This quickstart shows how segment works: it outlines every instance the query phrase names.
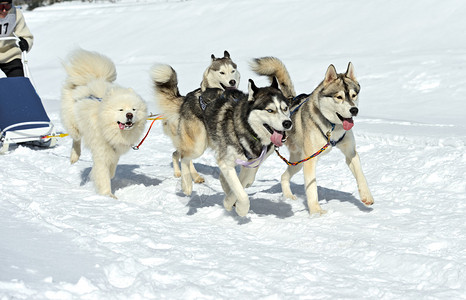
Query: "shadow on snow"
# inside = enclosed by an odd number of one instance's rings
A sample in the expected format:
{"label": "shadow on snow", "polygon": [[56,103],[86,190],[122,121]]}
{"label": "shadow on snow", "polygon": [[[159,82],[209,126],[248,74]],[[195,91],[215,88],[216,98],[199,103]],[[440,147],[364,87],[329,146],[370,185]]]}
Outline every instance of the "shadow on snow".
{"label": "shadow on snow", "polygon": [[[137,165],[118,165],[115,174],[115,176],[112,180],[112,193],[115,193],[115,191],[129,186],[141,184],[147,187],[151,186],[155,186],[159,185],[162,181],[158,179],[155,179],[139,173],[133,172],[141,166]],[[80,185],[82,186],[90,181],[90,173],[92,168],[88,167],[82,171],[81,176],[81,181]]]}

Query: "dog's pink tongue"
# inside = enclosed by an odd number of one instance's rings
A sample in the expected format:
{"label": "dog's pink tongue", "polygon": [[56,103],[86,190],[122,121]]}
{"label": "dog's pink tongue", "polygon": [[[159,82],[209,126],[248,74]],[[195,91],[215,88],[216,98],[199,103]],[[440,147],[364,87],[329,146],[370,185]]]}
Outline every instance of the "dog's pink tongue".
{"label": "dog's pink tongue", "polygon": [[123,130],[125,129],[125,125],[124,124],[120,122],[121,123],[118,123],[120,129]]}
{"label": "dog's pink tongue", "polygon": [[351,118],[346,118],[348,119],[344,119],[343,124],[343,126],[344,130],[348,131],[349,130],[354,126],[353,119]]}
{"label": "dog's pink tongue", "polygon": [[284,135],[276,131],[275,130],[271,137],[271,141],[275,146],[279,147],[283,145],[282,140]]}

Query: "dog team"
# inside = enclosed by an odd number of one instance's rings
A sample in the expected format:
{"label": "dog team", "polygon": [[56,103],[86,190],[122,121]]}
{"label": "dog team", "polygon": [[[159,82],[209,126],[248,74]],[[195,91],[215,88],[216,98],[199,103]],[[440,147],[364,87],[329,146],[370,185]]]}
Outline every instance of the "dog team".
{"label": "dog team", "polygon": [[[321,83],[309,94],[296,94],[291,78],[284,64],[276,57],[265,57],[252,60],[250,67],[256,74],[268,77],[271,86],[257,87],[253,80],[249,78],[247,94],[239,90],[240,73],[227,50],[222,57],[218,58],[211,54],[211,62],[205,71],[199,88],[183,96],[178,89],[177,73],[171,66],[164,64],[154,65],[149,72],[153,82],[156,102],[163,116],[163,131],[171,140],[175,149],[172,156],[175,177],[181,177],[181,189],[185,195],[192,195],[193,182],[202,183],[204,179],[194,167],[193,160],[201,156],[208,147],[214,150],[220,174],[219,178],[225,195],[223,203],[226,210],[230,211],[234,207],[238,216],[246,216],[251,205],[245,188],[253,184],[259,165],[275,151],[289,165],[281,177],[282,193],[287,198],[296,199],[291,190],[290,183],[291,177],[303,168],[305,193],[310,214],[321,214],[326,212],[319,206],[316,177],[316,165],[320,154],[328,153],[334,147],[339,148],[345,156],[347,164],[356,180],[361,201],[366,205],[372,205],[374,201],[362,170],[352,130],[354,117],[358,114],[358,97],[360,86],[355,76],[354,65],[350,62],[345,73],[338,73],[333,65],[329,66]],[[71,163],[78,161],[81,153],[81,139],[91,152],[93,164],[90,176],[98,193],[116,198],[112,193],[111,184],[120,156],[130,150],[142,136],[148,115],[146,104],[134,90],[116,85],[116,67],[109,58],[99,53],[79,49],[70,54],[64,65],[67,75],[62,91],[61,114],[63,124],[73,140],[70,159]],[[289,161],[278,153],[278,148],[285,144],[290,153]],[[240,165],[239,175],[236,170],[236,165]]]}

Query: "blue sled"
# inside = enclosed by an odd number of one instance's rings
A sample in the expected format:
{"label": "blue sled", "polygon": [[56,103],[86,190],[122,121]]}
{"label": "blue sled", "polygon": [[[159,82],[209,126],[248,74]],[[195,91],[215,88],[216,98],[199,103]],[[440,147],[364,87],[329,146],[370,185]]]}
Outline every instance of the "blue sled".
{"label": "blue sled", "polygon": [[54,146],[56,142],[56,138],[46,137],[54,134],[54,127],[47,114],[44,108],[41,100],[28,77],[10,77],[8,78],[0,78],[0,154],[8,151],[9,145],[15,142],[15,144],[28,142],[39,146],[48,147]]}

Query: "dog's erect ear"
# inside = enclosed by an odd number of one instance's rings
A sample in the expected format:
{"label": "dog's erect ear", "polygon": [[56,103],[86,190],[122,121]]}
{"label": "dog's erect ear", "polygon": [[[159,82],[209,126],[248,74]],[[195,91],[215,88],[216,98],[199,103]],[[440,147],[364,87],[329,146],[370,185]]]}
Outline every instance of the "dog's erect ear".
{"label": "dog's erect ear", "polygon": [[249,79],[248,90],[248,101],[253,101],[254,99],[254,94],[259,90],[252,79]]}
{"label": "dog's erect ear", "polygon": [[271,87],[275,88],[280,90],[280,85],[279,87],[278,79],[274,76],[273,75],[272,84],[271,82]]}
{"label": "dog's erect ear", "polygon": [[331,64],[328,68],[326,73],[324,81],[324,85],[326,85],[335,80],[338,78],[336,70],[333,64]]}
{"label": "dog's erect ear", "polygon": [[346,73],[345,72],[345,76],[355,81],[357,81],[356,78],[354,70],[354,67],[352,63],[350,62],[349,62]]}
{"label": "dog's erect ear", "polygon": [[226,49],[224,52],[224,58],[230,58],[230,55],[228,51]]}
{"label": "dog's erect ear", "polygon": [[212,61],[214,61],[216,59],[213,53],[211,56]]}

